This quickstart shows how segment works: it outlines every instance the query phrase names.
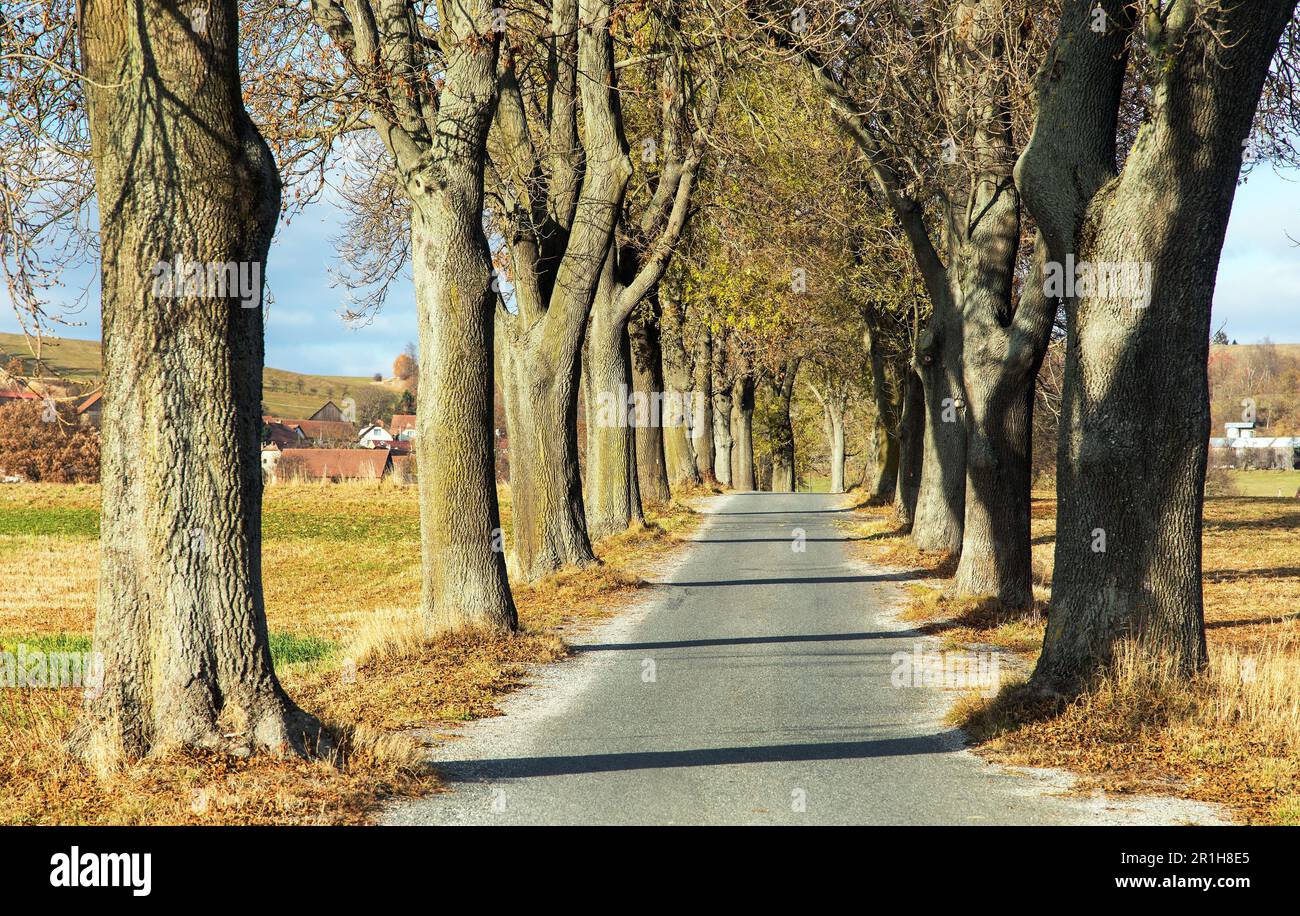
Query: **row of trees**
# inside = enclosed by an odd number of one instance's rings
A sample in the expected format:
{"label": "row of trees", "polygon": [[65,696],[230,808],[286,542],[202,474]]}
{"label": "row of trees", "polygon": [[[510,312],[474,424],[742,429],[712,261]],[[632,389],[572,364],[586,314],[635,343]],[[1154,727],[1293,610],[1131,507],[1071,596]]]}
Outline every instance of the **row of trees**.
{"label": "row of trees", "polygon": [[[1045,5],[996,0],[943,3],[763,4],[759,25],[781,53],[792,53],[810,70],[870,168],[872,182],[906,236],[931,308],[912,360],[924,394],[926,423],[913,537],[920,546],[959,552],[958,591],[994,595],[1011,609],[1030,603],[1029,496],[1033,387],[1060,310],[1066,339],[1057,466],[1058,520],[1052,611],[1034,685],[1047,692],[1076,692],[1108,661],[1118,640],[1131,639],[1188,675],[1205,663],[1200,561],[1201,513],[1209,414],[1206,378],[1210,302],[1233,195],[1244,160],[1290,157],[1293,2],[1230,3],[1213,0],[1077,0]],[[1134,266],[1142,270],[1143,289],[1053,287],[1047,280],[1064,267],[1077,264]]]}
{"label": "row of trees", "polygon": [[[353,215],[339,249],[360,311],[380,305],[393,277],[410,267],[419,317],[417,434],[422,550],[421,618],[428,629],[518,627],[509,583],[595,562],[592,540],[641,522],[643,502],[699,480],[753,488],[755,409],[762,405],[772,489],[793,489],[797,465],[790,408],[801,378],[822,408],[832,455],[846,452],[845,407],[858,391],[874,404],[872,498],[894,502],[919,546],[960,554],[956,588],[1018,608],[1030,603],[1029,494],[1034,384],[1059,316],[1066,324],[1057,475],[1060,506],[1053,611],[1035,683],[1046,691],[1074,692],[1108,660],[1117,640],[1134,637],[1190,674],[1205,660],[1198,551],[1208,409],[1205,381],[1210,292],[1251,123],[1284,157],[1293,0],[1126,0],[747,3],[674,2],[659,10],[598,0],[440,4],[406,0],[313,0],[310,4],[217,0],[191,16],[166,0],[90,0],[81,9],[79,52],[56,28],[72,21],[66,0],[47,0],[48,20],[4,24],[21,50],[5,98],[17,110],[40,103],[46,115],[5,120],[21,163],[52,116],[68,149],[88,145],[94,185],[72,165],[50,171],[70,208],[93,190],[99,218],[105,361],[103,563],[96,636],[109,676],[77,734],[84,754],[105,765],[175,744],[225,746],[223,722],[237,711],[253,748],[308,754],[320,739],[320,725],[285,696],[270,665],[260,577],[262,312],[224,297],[152,295],[149,265],[174,259],[264,267],[278,217],[323,190],[332,174]],[[601,397],[687,391],[703,393],[707,416],[691,433],[592,421]],[[1052,290],[1044,281],[1062,263],[1146,264],[1150,299],[1138,309],[1122,291]],[[492,390],[499,376],[509,429],[514,552],[499,553]],[[7,271],[34,279],[19,300],[39,320],[39,275],[23,268],[46,225],[9,219]],[[581,388],[589,410],[583,464],[576,421]],[[824,129],[831,117],[853,146]],[[1156,429],[1160,448],[1137,448]]]}

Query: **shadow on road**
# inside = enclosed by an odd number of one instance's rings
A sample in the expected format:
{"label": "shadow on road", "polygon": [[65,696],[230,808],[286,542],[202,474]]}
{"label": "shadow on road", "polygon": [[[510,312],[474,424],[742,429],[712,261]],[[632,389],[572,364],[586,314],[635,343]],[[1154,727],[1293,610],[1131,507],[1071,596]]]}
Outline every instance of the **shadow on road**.
{"label": "shadow on road", "polygon": [[441,762],[437,766],[440,775],[452,780],[492,780],[670,768],[784,762],[855,759],[949,753],[962,742],[961,733],[954,730],[933,735],[848,742],[697,749],[676,751],[662,751]]}
{"label": "shadow on road", "polygon": [[[739,538],[731,539],[725,538],[703,539],[696,539],[685,541],[691,544],[732,544],[755,543],[789,543],[794,539],[790,537],[776,537],[760,538]],[[871,539],[868,537],[845,536],[841,537],[815,538],[805,537],[800,540],[805,543],[840,543]]]}
{"label": "shadow on road", "polygon": [[617,644],[580,644],[570,647],[575,652],[670,649],[736,645],[751,645],[904,638],[916,637],[916,631],[880,631],[874,632],[831,634],[811,634],[722,638],[675,641],[627,643]]}
{"label": "shadow on road", "polygon": [[703,513],[707,516],[723,517],[728,516],[780,515],[838,514],[851,511],[851,507],[830,509],[805,509],[750,511],[741,511],[737,512],[723,511]]}
{"label": "shadow on road", "polygon": [[913,572],[899,572],[867,575],[847,576],[809,576],[785,578],[768,578],[690,581],[656,582],[655,586],[674,587],[703,587],[749,585],[783,585],[842,584],[887,581],[906,581],[917,577]]}

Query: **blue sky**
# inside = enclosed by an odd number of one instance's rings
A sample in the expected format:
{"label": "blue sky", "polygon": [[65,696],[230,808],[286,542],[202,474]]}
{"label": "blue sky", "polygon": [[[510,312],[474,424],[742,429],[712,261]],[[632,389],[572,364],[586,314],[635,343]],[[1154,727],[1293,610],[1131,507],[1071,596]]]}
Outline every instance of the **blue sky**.
{"label": "blue sky", "polygon": [[[339,316],[346,299],[344,290],[330,285],[329,267],[335,260],[333,239],[341,233],[342,212],[325,200],[310,207],[279,230],[270,255],[266,276],[273,298],[267,322],[267,364],[272,367],[315,374],[360,375],[391,371],[392,361],[417,334],[413,291],[408,274],[396,283],[382,311],[365,325],[349,325]],[[1276,342],[1300,343],[1300,252],[1290,238],[1300,239],[1300,172],[1279,173],[1263,165],[1238,190],[1219,272],[1213,309],[1213,328],[1224,326],[1229,337],[1247,344],[1268,336]],[[93,290],[89,303],[74,319],[85,323],[62,336],[99,339],[98,290]],[[4,296],[0,292],[0,331],[18,331],[18,324]],[[95,271],[90,266],[65,278],[70,300]]]}

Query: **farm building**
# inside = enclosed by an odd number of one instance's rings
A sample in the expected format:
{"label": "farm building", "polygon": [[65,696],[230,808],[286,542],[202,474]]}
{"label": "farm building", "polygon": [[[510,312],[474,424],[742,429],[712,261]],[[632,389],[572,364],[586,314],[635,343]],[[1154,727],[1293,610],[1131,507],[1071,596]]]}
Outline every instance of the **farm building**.
{"label": "farm building", "polygon": [[379,480],[392,470],[392,457],[387,449],[344,449],[298,448],[274,449],[268,448],[262,450],[262,464],[265,471],[276,480],[298,479],[339,481],[344,480]]}
{"label": "farm building", "polygon": [[343,422],[347,422],[347,419],[342,409],[331,400],[329,400],[323,405],[307,419],[314,421]]}
{"label": "farm building", "polygon": [[264,423],[262,438],[263,443],[275,446],[279,449],[295,447],[304,447],[309,444],[300,428],[289,426],[282,422],[272,421]]}
{"label": "farm building", "polygon": [[267,426],[281,425],[290,429],[300,432],[308,445],[324,446],[356,443],[357,429],[353,424],[343,421],[288,419],[272,416],[263,416],[263,423]]}
{"label": "farm building", "polygon": [[1289,470],[1300,468],[1300,437],[1267,437],[1257,436],[1254,422],[1225,423],[1226,437],[1209,439],[1209,462],[1212,467],[1239,469],[1266,469]]}

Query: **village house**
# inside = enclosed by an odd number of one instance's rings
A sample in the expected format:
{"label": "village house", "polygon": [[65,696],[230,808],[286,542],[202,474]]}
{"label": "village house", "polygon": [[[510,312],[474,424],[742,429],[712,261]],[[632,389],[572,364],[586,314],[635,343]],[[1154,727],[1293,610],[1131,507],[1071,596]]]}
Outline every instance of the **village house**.
{"label": "village house", "polygon": [[416,432],[416,417],[412,414],[394,414],[388,428],[389,433],[396,439],[405,441],[414,439]]}
{"label": "village house", "polygon": [[309,445],[301,429],[287,425],[282,422],[264,422],[262,438],[264,446],[270,444],[282,449],[292,447],[305,447]]}
{"label": "village house", "polygon": [[272,446],[262,449],[262,467],[272,481],[302,480],[315,481],[380,480],[392,470],[392,455],[387,449],[280,448]]}
{"label": "village house", "polygon": [[386,448],[391,446],[396,438],[381,424],[372,424],[361,428],[359,440],[360,445],[366,448]]}
{"label": "village house", "polygon": [[306,446],[327,447],[356,443],[357,429],[353,424],[343,421],[288,419],[264,414],[263,421],[265,427],[282,426],[300,433]]}
{"label": "village house", "polygon": [[1225,423],[1225,437],[1214,437],[1209,440],[1209,461],[1211,466],[1217,468],[1248,469],[1269,469],[1290,470],[1300,468],[1300,437],[1269,437],[1257,436],[1255,421]]}

